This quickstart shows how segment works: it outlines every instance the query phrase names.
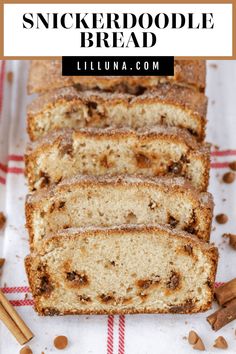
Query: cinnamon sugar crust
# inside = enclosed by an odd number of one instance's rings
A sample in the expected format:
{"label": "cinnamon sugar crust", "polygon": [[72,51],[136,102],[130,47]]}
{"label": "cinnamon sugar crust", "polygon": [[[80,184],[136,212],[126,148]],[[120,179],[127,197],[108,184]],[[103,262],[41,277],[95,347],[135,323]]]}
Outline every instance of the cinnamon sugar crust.
{"label": "cinnamon sugar crust", "polygon": [[140,90],[153,88],[161,82],[167,82],[176,83],[180,85],[185,85],[203,92],[205,88],[206,72],[206,66],[205,61],[199,60],[175,60],[174,69],[174,76],[93,76],[61,76],[61,61],[57,60],[32,60],[30,70],[28,84],[28,94],[39,93],[59,88],[76,85],[80,90],[98,89],[106,91],[117,91],[129,93],[138,93]]}
{"label": "cinnamon sugar crust", "polygon": [[149,91],[138,96],[118,93],[107,93],[99,91],[87,91],[83,92],[79,91],[74,87],[67,87],[48,92],[36,98],[28,107],[27,114],[28,130],[31,140],[35,140],[46,134],[50,131],[63,128],[78,128],[93,127],[97,128],[114,127],[118,128],[123,127],[128,127],[135,129],[153,127],[157,125],[175,126],[186,129],[200,141],[204,140],[205,131],[207,103],[207,99],[204,94],[194,91],[186,87],[180,87],[176,85],[162,84],[157,86],[155,90]]}

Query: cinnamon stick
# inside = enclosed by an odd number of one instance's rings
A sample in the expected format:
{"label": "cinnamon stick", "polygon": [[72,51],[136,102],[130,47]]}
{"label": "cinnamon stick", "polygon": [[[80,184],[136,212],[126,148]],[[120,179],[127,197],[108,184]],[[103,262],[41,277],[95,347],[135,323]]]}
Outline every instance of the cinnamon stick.
{"label": "cinnamon stick", "polygon": [[221,286],[215,289],[215,295],[216,299],[219,304],[219,305],[223,305],[235,298],[236,298],[236,278],[235,278]]}
{"label": "cinnamon stick", "polygon": [[228,302],[221,308],[214,313],[207,317],[207,320],[210,324],[213,330],[217,331],[218,330],[235,319],[236,319],[236,298]]}
{"label": "cinnamon stick", "polygon": [[0,318],[8,328],[15,337],[20,344],[24,344],[29,341],[33,337],[33,333],[31,331],[25,323],[21,318],[7,299],[0,290]]}
{"label": "cinnamon stick", "polygon": [[21,345],[25,344],[27,341],[26,337],[24,335],[21,331],[17,326],[16,324],[11,318],[0,302],[0,318],[2,321],[14,336]]}

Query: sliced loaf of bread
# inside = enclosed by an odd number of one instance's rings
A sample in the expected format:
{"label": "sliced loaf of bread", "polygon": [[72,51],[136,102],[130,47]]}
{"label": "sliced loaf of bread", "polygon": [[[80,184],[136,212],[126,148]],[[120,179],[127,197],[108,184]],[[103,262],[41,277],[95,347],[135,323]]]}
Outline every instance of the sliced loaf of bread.
{"label": "sliced loaf of bread", "polygon": [[204,311],[211,307],[217,261],[217,249],[189,234],[159,226],[126,226],[118,228],[102,229],[68,229],[45,239],[38,253],[33,253],[25,259],[25,263],[31,290],[34,298],[36,311],[41,315],[94,314],[122,314],[145,313],[194,313]]}
{"label": "sliced loaf of bread", "polygon": [[51,130],[64,128],[77,128],[94,127],[98,128],[111,127],[128,127],[135,129],[153,127],[160,124],[170,126],[174,126],[187,129],[192,134],[200,141],[204,140],[205,132],[207,100],[205,95],[186,87],[181,87],[176,85],[162,84],[157,87],[154,91],[146,93],[137,97],[128,94],[106,93],[99,91],[90,91],[80,92],[73,87],[64,88],[48,92],[36,98],[28,107],[27,115],[28,125],[28,132],[31,140],[35,140],[43,136]]}
{"label": "sliced loaf of bread", "polygon": [[140,174],[148,176],[174,175],[179,176],[183,176],[190,181],[197,188],[202,191],[206,190],[208,183],[210,159],[209,148],[208,144],[198,144],[194,138],[186,131],[176,128],[168,128],[160,127],[152,130],[142,131],[134,131],[126,129],[83,129],[75,131],[70,129],[53,132],[41,139],[29,145],[25,156],[26,172],[30,189],[33,190],[38,189],[50,184],[58,183],[64,178],[73,176],[77,174],[98,175],[110,174],[114,175],[123,174]]}
{"label": "sliced loaf of bread", "polygon": [[35,248],[49,234],[68,228],[93,226],[111,226],[115,224],[169,224],[170,227],[187,231],[208,242],[210,233],[213,205],[211,193],[200,193],[182,178],[161,178],[117,177],[98,177],[78,176],[71,179],[65,180],[54,187],[36,192],[28,196],[26,200],[26,225],[29,232],[31,249]]}
{"label": "sliced loaf of bread", "polygon": [[156,86],[160,83],[167,82],[176,83],[180,85],[185,85],[204,92],[206,77],[206,68],[205,61],[201,60],[175,60],[174,69],[174,76],[62,76],[61,60],[33,60],[31,63],[28,84],[28,93],[40,93],[58,88],[77,85],[77,88],[81,90],[98,89],[106,91],[116,91],[126,93],[139,94],[139,93]]}

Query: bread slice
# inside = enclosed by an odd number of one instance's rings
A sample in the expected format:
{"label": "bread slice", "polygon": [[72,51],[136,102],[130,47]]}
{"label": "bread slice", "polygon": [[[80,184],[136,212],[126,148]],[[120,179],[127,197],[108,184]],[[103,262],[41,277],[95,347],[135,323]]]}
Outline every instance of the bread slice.
{"label": "bread slice", "polygon": [[25,156],[26,170],[30,189],[33,190],[41,188],[48,184],[57,183],[64,178],[73,176],[77,174],[99,175],[110,174],[114,175],[121,174],[140,174],[148,176],[172,175],[183,176],[191,181],[192,184],[201,191],[205,191],[208,184],[210,155],[209,153],[209,144],[200,145],[196,141],[189,133],[181,129],[160,127],[155,129],[146,131],[134,131],[126,129],[83,129],[75,131],[69,129],[53,132],[40,140],[29,145]]}
{"label": "bread slice", "polygon": [[157,87],[154,91],[136,97],[128,94],[106,93],[99,91],[91,91],[79,92],[76,88],[72,87],[64,88],[49,92],[36,98],[28,107],[28,132],[31,140],[35,140],[52,130],[69,127],[70,128],[76,128],[95,127],[100,128],[109,127],[129,127],[135,129],[152,127],[160,124],[170,126],[175,126],[186,129],[200,141],[204,140],[205,131],[207,103],[207,99],[205,95],[186,87],[181,87],[176,85],[162,84]]}
{"label": "bread slice", "polygon": [[26,258],[25,263],[31,290],[34,298],[36,311],[41,315],[94,314],[168,313],[194,313],[204,311],[210,308],[213,298],[213,291],[218,254],[216,248],[186,233],[159,226],[134,226],[129,226],[109,228],[67,229],[46,239],[38,253],[34,253]]}
{"label": "bread slice", "polygon": [[77,85],[80,90],[99,89],[107,91],[115,91],[138,94],[146,89],[155,87],[161,82],[170,82],[188,86],[194,88],[203,92],[205,88],[206,74],[206,68],[205,61],[201,60],[175,60],[174,69],[174,76],[62,76],[61,60],[32,60],[30,70],[28,84],[28,94],[40,93],[54,89],[69,86]]}
{"label": "bread slice", "polygon": [[76,176],[71,179],[65,180],[56,186],[36,192],[28,196],[26,200],[26,225],[29,231],[31,248],[37,247],[48,234],[65,228],[84,227],[92,225],[97,226],[111,226],[115,224],[128,224],[132,223],[139,224],[169,224],[171,227],[187,231],[208,242],[210,233],[213,207],[213,200],[210,193],[200,193],[182,178],[144,178],[123,176],[118,177],[104,176],[98,178],[90,176]]}

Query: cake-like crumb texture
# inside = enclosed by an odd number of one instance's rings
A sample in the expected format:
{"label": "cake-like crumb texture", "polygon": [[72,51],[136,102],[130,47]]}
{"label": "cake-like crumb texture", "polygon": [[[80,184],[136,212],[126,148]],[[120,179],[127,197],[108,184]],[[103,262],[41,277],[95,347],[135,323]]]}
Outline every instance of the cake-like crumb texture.
{"label": "cake-like crumb texture", "polygon": [[77,128],[93,127],[97,128],[114,127],[118,128],[123,127],[129,127],[133,129],[152,127],[158,125],[175,126],[186,129],[200,141],[204,140],[205,131],[207,104],[207,99],[205,95],[186,87],[168,84],[160,84],[155,90],[142,94],[137,97],[129,94],[111,93],[107,93],[99,91],[79,91],[74,87],[69,87],[47,92],[43,95],[37,97],[28,107],[27,113],[28,131],[31,140],[35,140],[45,135],[51,130],[64,128]]}
{"label": "cake-like crumb texture", "polygon": [[159,226],[132,226],[105,228],[69,229],[49,237],[44,241],[38,253],[34,253],[26,258],[25,263],[31,290],[34,298],[36,311],[41,315],[92,314],[121,314],[144,313],[194,313],[207,310],[211,307],[218,254],[216,248],[186,233]]}
{"label": "cake-like crumb texture", "polygon": [[142,90],[153,88],[159,84],[164,82],[176,83],[180,85],[185,85],[204,92],[206,81],[206,63],[202,60],[175,60],[174,67],[174,76],[62,76],[61,60],[33,60],[30,67],[28,83],[28,94],[40,93],[54,89],[64,87],[76,85],[81,90],[98,89],[108,91],[115,91],[127,93],[137,94],[144,91]]}
{"label": "cake-like crumb texture", "polygon": [[29,145],[25,156],[26,174],[30,190],[39,189],[51,184],[58,183],[63,179],[78,174],[96,175],[141,174],[145,176],[156,176],[169,175],[182,176],[189,180],[198,190],[205,191],[208,184],[210,161],[210,155],[209,144],[198,144],[194,138],[184,129],[160,127],[153,129],[135,131],[127,129],[85,129],[75,130],[67,129],[53,132]]}
{"label": "cake-like crumb texture", "polygon": [[115,224],[157,224],[167,224],[173,228],[187,231],[205,241],[209,240],[211,226],[213,206],[213,200],[210,193],[200,193],[182,178],[145,178],[122,176],[118,177],[104,176],[99,177],[83,176],[78,176],[64,181],[53,187],[35,192],[27,197],[26,204],[26,225],[29,232],[31,249],[40,247],[41,241],[50,233],[68,228],[93,226],[111,226]]}

